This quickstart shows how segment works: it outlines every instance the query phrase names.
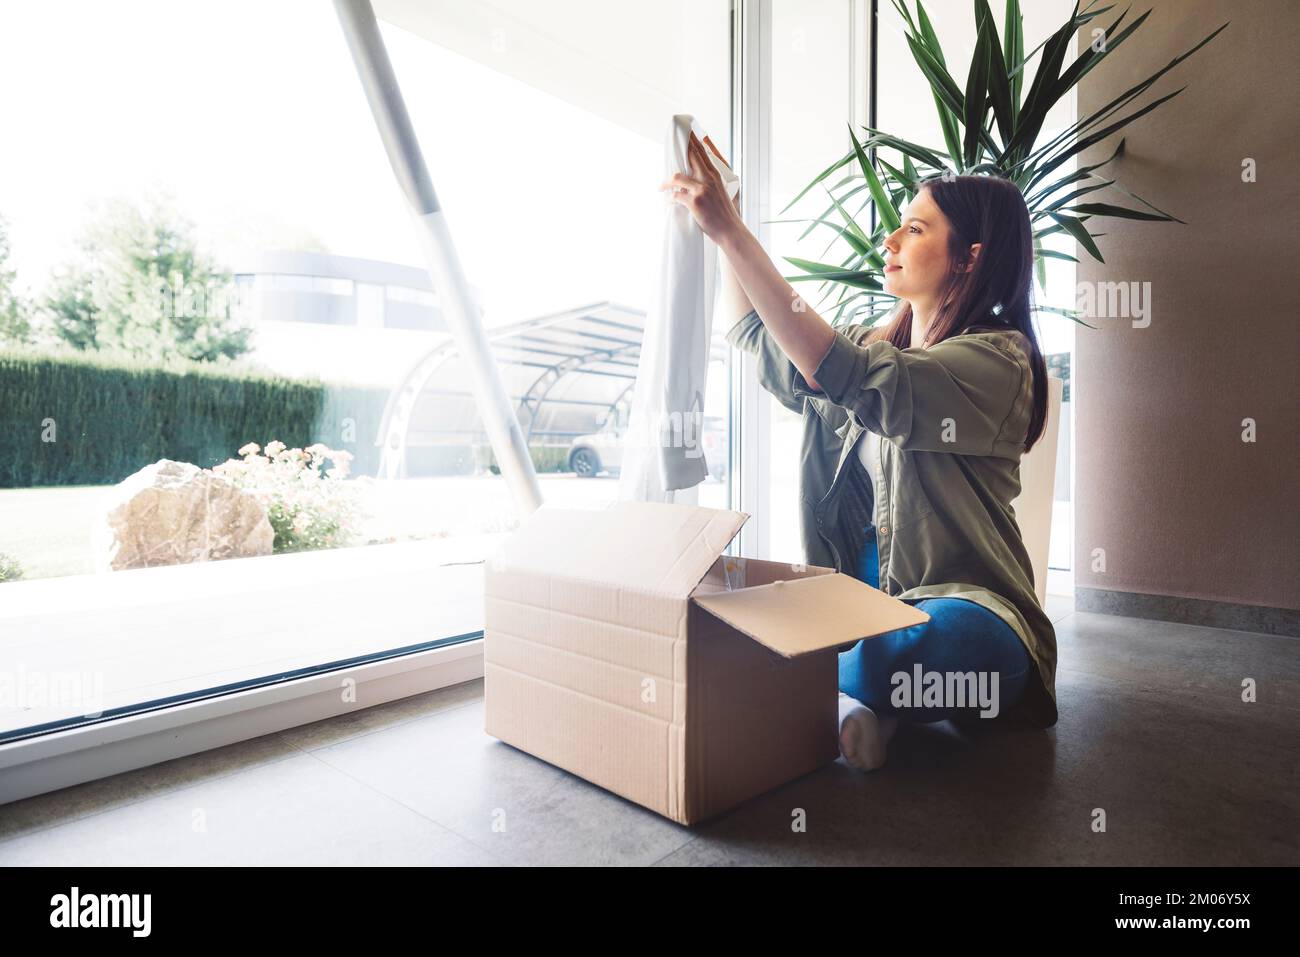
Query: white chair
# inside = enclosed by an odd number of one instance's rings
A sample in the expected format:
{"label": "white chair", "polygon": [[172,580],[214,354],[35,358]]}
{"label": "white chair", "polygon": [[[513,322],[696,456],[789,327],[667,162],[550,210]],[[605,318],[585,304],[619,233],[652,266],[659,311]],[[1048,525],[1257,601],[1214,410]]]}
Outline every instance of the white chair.
{"label": "white chair", "polygon": [[1022,456],[1020,465],[1021,493],[1011,504],[1032,564],[1035,590],[1040,604],[1045,604],[1051,529],[1063,390],[1063,382],[1059,377],[1048,375],[1048,416],[1043,436],[1028,453]]}

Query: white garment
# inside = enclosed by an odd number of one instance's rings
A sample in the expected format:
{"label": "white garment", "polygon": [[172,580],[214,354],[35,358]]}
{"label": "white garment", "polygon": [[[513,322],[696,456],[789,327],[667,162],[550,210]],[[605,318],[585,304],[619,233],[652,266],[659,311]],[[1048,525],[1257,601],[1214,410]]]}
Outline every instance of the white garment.
{"label": "white garment", "polygon": [[859,460],[865,468],[869,477],[874,481],[881,474],[879,457],[881,436],[865,430],[858,441],[856,450]]}
{"label": "white garment", "polygon": [[[708,475],[701,438],[712,321],[717,246],[700,228],[689,210],[678,202],[665,202],[660,260],[642,345],[628,429],[624,438],[618,500],[673,502],[675,490],[694,487]],[[690,114],[673,115],[665,140],[664,181],[679,172],[693,176],[688,158],[689,137],[692,130],[702,143],[705,134]],[[734,198],[739,189],[739,178],[705,146],[705,152],[725,184],[728,196]]]}

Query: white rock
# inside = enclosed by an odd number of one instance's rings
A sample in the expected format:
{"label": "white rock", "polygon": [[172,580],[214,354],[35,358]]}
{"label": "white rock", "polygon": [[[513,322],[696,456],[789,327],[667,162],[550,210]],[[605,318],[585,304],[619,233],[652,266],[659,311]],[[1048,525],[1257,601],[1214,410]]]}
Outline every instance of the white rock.
{"label": "white rock", "polygon": [[97,524],[93,543],[96,570],[107,571],[272,554],[275,533],[263,506],[252,493],[235,485],[230,479],[188,463],[163,459],[129,476],[106,494],[104,517]]}

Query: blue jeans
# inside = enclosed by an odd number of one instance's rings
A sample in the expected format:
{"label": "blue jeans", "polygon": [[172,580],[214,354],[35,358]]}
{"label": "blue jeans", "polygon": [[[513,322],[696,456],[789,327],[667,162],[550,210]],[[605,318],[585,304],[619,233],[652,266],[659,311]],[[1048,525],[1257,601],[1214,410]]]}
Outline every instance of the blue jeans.
{"label": "blue jeans", "polygon": [[[928,622],[859,641],[852,649],[839,654],[839,689],[882,715],[892,715],[909,722],[928,723],[946,719],[977,717],[983,712],[992,715],[994,701],[999,714],[1007,712],[1023,695],[1033,663],[1017,633],[993,612],[970,600],[941,597],[904,600],[932,616]],[[879,588],[876,531],[873,524],[864,528],[864,543],[855,577]],[[962,685],[964,702],[954,694],[938,695],[944,685],[955,691],[959,685],[946,676],[972,672],[977,676],[977,683]],[[933,671],[944,677],[942,683],[925,677]],[[932,689],[929,698],[924,694],[927,685]]]}

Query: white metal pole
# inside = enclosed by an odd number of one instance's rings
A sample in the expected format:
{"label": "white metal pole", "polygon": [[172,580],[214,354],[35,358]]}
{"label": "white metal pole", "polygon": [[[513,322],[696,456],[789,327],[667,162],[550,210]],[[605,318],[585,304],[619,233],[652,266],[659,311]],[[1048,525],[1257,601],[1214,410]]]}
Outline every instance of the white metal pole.
{"label": "white metal pole", "polygon": [[461,355],[469,367],[471,388],[495,456],[522,518],[541,506],[542,498],[525,437],[500,376],[449,229],[435,193],[371,5],[370,0],[334,0],[335,9],[395,177],[408,200],[439,299],[440,308]]}

